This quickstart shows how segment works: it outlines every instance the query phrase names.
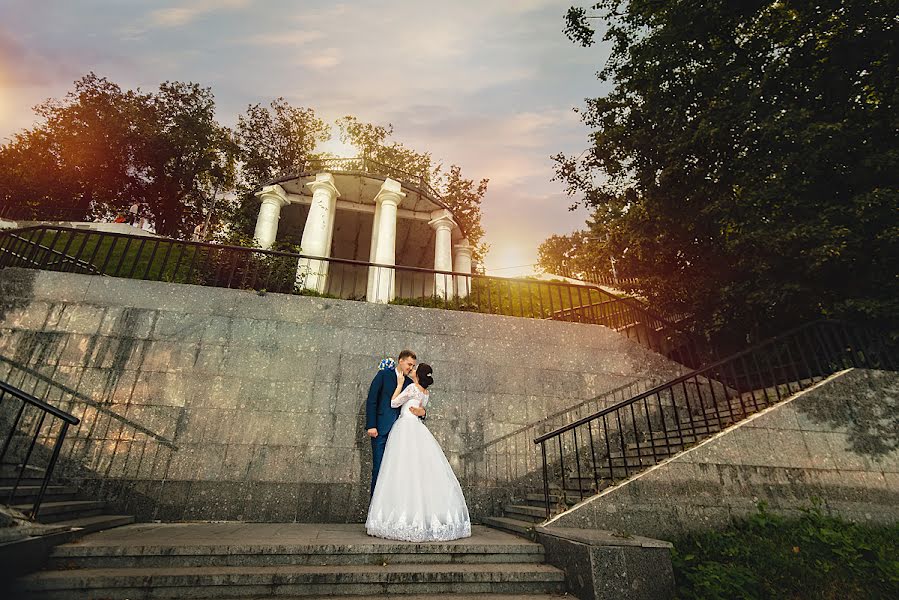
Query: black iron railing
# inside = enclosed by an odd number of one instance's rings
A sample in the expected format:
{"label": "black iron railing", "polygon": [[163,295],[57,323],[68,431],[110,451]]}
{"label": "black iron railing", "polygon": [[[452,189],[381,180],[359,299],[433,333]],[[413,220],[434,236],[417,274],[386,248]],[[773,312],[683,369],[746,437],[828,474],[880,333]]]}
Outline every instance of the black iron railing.
{"label": "black iron railing", "polygon": [[870,330],[832,321],[821,321],[799,327],[782,335],[682,376],[614,405],[535,438],[542,469],[547,519],[551,516],[550,496],[559,494],[570,500],[581,500],[639,472],[666,456],[674,454],[759,410],[778,402],[843,369],[858,367],[896,370],[895,350],[882,338]]}
{"label": "black iron railing", "polygon": [[385,302],[510,316],[589,323],[610,327],[645,346],[694,368],[707,361],[689,335],[653,313],[636,300],[618,297],[596,286],[530,279],[513,279],[397,265],[384,265],[348,259],[315,257],[294,253],[44,225],[0,232],[0,267],[21,267],[230,288]]}
{"label": "black iron railing", "polygon": [[[179,449],[170,438],[151,428],[144,422],[127,417],[125,413],[135,414],[129,407],[131,398],[118,396],[113,390],[99,400],[68,385],[58,377],[42,373],[41,364],[32,366],[0,356],[0,370],[7,371],[6,383],[24,392],[54,398],[54,407],[76,418],[76,423],[69,427],[64,442],[59,442],[61,450],[54,450],[57,443],[56,430],[42,427],[32,451],[31,462],[48,462],[52,454],[57,454],[54,473],[82,490],[89,490],[92,497],[113,502],[121,511],[127,511],[142,498],[134,491],[148,480],[167,482],[174,458]],[[28,411],[20,420],[12,442],[17,456],[21,456],[39,417],[34,411]],[[95,350],[95,359],[101,363],[121,350],[115,341],[100,343]],[[176,423],[183,419],[184,407],[171,406],[163,409],[169,415],[165,422]],[[0,417],[9,422],[10,406],[0,406]],[[159,509],[158,505],[152,509],[154,516]]]}
{"label": "black iron railing", "polygon": [[537,436],[594,413],[607,406],[616,404],[660,383],[662,379],[635,379],[630,382],[556,412],[539,421],[519,428],[470,449],[460,455],[466,485],[498,486],[512,484],[520,486],[534,483],[540,472],[537,455],[534,451],[533,439]]}
{"label": "black iron railing", "polygon": [[0,456],[0,466],[5,471],[12,471],[3,474],[3,478],[12,482],[5,504],[12,505],[23,479],[30,479],[27,474],[36,467],[31,464],[39,438],[51,441],[52,452],[46,465],[43,469],[41,482],[28,516],[33,520],[38,517],[39,511],[66,436],[69,426],[78,424],[80,419],[0,380],[0,422],[7,430]]}

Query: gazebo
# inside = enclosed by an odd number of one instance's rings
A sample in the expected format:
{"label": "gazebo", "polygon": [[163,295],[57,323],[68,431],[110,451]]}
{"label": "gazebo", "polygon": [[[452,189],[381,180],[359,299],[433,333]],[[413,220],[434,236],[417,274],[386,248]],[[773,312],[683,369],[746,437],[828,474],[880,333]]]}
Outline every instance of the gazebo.
{"label": "gazebo", "polygon": [[301,172],[274,179],[255,194],[261,202],[255,230],[256,242],[264,249],[270,249],[280,233],[290,232],[301,239],[301,252],[306,258],[300,259],[297,270],[297,286],[319,293],[364,299],[385,304],[408,291],[414,296],[465,297],[469,294],[472,268],[472,251],[469,243],[450,210],[423,179],[365,158],[352,159],[328,159],[306,164]]}

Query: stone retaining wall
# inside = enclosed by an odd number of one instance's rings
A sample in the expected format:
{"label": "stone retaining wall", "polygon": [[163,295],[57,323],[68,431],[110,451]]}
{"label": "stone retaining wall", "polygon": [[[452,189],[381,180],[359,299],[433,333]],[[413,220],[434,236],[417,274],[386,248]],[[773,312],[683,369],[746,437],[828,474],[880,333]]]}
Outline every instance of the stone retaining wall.
{"label": "stone retaining wall", "polygon": [[[434,367],[433,399],[427,422],[460,475],[464,472],[458,456],[482,444],[580,402],[626,384],[677,376],[679,366],[600,326],[254,292],[8,268],[0,272],[0,378],[78,416],[83,422],[70,433],[63,455],[63,469],[71,477],[143,519],[231,519],[261,521],[361,521],[367,508],[371,447],[363,431],[365,393],[380,359],[410,347]],[[475,520],[494,511],[510,492],[508,484],[468,486],[461,476]],[[12,403],[3,403],[0,412],[8,418]]]}

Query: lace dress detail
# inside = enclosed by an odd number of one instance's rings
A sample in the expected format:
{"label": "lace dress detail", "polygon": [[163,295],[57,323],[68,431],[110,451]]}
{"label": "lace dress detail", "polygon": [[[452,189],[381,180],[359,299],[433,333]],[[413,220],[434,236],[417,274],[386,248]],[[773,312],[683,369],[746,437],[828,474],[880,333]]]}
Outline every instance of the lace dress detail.
{"label": "lace dress detail", "polygon": [[402,406],[398,420],[391,429],[370,507],[366,524],[367,533],[378,537],[414,542],[447,541],[471,536],[471,525],[468,510],[460,485],[441,448],[428,429],[409,409],[415,406],[427,407],[429,395],[420,391],[413,383],[391,401],[393,406]]}

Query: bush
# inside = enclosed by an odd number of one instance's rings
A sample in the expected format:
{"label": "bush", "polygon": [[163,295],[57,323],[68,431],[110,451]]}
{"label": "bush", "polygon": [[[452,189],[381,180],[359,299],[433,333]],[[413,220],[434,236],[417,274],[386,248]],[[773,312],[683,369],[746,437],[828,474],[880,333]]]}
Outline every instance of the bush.
{"label": "bush", "polygon": [[690,535],[675,543],[673,557],[678,599],[766,599],[771,598],[852,600],[857,599],[899,598],[899,524],[888,526],[857,525],[822,513],[818,505],[803,511],[802,517],[790,519],[770,514],[761,503],[758,513],[723,532],[706,532]]}

